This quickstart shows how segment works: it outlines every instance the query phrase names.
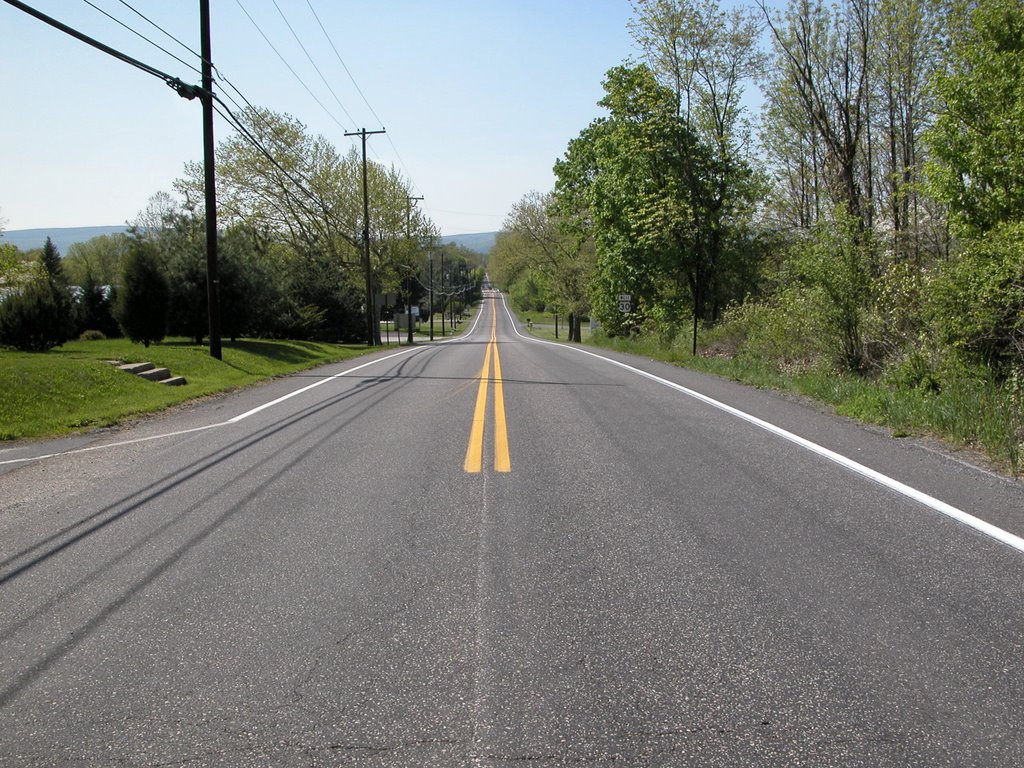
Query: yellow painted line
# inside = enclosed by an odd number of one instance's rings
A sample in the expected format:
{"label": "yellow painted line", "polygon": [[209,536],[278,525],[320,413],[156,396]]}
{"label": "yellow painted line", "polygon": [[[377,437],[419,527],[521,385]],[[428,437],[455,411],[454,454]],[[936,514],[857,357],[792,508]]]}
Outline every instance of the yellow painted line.
{"label": "yellow painted line", "polygon": [[496,339],[492,344],[494,348],[495,382],[495,432],[494,439],[495,461],[495,471],[500,472],[510,472],[511,468],[503,393],[503,382]]}
{"label": "yellow painted line", "polygon": [[492,344],[488,343],[484,364],[480,374],[480,379],[470,436],[464,463],[464,470],[468,473],[480,473],[482,465],[483,441],[489,375]]}
{"label": "yellow painted line", "polygon": [[503,383],[496,334],[496,321],[497,315],[496,310],[492,316],[491,337],[486,349],[484,365],[480,372],[478,390],[470,436],[464,461],[464,470],[468,473],[479,473],[482,468],[487,399],[490,379],[491,360],[493,355],[495,374],[495,433],[494,437],[495,467],[496,472],[511,472],[511,466],[507,434],[507,426],[503,392]]}

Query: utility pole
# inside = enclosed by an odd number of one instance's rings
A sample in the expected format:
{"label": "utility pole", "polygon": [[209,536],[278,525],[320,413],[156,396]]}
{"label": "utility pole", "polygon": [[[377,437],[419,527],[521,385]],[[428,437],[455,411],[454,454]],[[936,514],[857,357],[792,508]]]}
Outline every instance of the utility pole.
{"label": "utility pole", "polygon": [[368,131],[364,128],[359,131],[345,133],[345,137],[360,136],[362,143],[362,180],[364,215],[363,239],[366,306],[367,346],[373,346],[379,344],[379,323],[376,324],[370,255],[370,229],[368,195],[366,144],[368,135],[381,134],[387,132],[383,129],[375,131]]}
{"label": "utility pole", "polygon": [[429,307],[430,341],[434,341],[434,327],[433,304],[433,252],[428,252],[429,272]]}
{"label": "utility pole", "polygon": [[221,323],[219,299],[219,284],[217,266],[217,250],[218,246],[215,174],[212,63],[211,54],[210,5],[209,0],[200,0],[202,98],[204,147],[204,169],[207,269],[207,290],[210,354],[215,359],[222,359],[221,336]]}
{"label": "utility pole", "polygon": [[441,289],[442,301],[441,324],[441,334],[443,338],[445,335],[445,315],[447,308],[445,289],[445,276],[443,250],[440,255]]}
{"label": "utility pole", "polygon": [[[410,273],[407,277],[407,291],[406,298],[408,335],[407,340],[409,345],[413,344],[412,310],[411,303],[413,288],[413,268],[411,263],[409,266]],[[421,196],[407,196],[407,238],[411,243],[411,215],[412,203],[415,201],[421,201],[425,198]]]}

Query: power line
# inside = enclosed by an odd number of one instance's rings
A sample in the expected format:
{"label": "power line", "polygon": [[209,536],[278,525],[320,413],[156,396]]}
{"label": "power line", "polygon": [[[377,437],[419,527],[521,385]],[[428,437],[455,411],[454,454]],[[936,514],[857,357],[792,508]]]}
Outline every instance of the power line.
{"label": "power line", "polygon": [[[201,60],[202,60],[202,55],[141,12],[125,0],[119,0],[120,3],[156,29]],[[221,82],[230,87],[251,111],[253,115],[267,127],[272,128],[271,124],[266,120],[262,114],[236,85],[222,73],[218,67],[211,62],[213,68]],[[231,94],[226,91],[222,91],[227,98],[234,104],[237,109],[241,110],[243,107]],[[225,115],[221,114],[222,118],[227,119]],[[161,50],[167,51],[161,47]]]}
{"label": "power line", "polygon": [[[202,55],[141,12],[125,0],[118,0],[121,4],[153,27],[201,60]],[[210,62],[213,69],[217,74],[221,82],[229,86],[245,103],[254,114],[269,127],[269,125],[260,113],[236,85],[222,73],[217,66]],[[242,105],[229,93],[224,90],[224,94],[239,110],[243,109]]]}
{"label": "power line", "polygon": [[203,95],[203,89],[199,86],[187,84],[181,80],[105,44],[37,10],[18,0],[3,0],[8,4],[61,31],[113,57],[163,81],[181,96],[190,100]]}
{"label": "power line", "polygon": [[342,58],[338,50],[312,5],[310,0],[306,0],[307,4],[331,47],[334,51],[340,63],[359,94],[370,111],[379,124],[383,127],[383,122],[373,109],[353,76]]}
{"label": "power line", "polygon": [[323,82],[339,106],[351,122],[355,125],[356,121],[346,109],[329,83],[298,36],[276,0],[272,1],[292,35]]}
{"label": "power line", "polygon": [[[131,27],[97,6],[89,0],[82,0],[87,4],[114,21],[186,66],[201,74],[200,70],[180,58]],[[201,60],[202,56],[186,44],[146,16],[124,0],[120,0],[121,4]],[[262,115],[251,103],[239,89],[225,77],[220,72],[212,62],[210,64],[223,82],[230,86],[254,113],[256,117],[266,123]],[[226,97],[239,109],[243,108],[230,93],[225,92]],[[222,113],[221,118],[227,119]]]}
{"label": "power line", "polygon": [[131,5],[123,0],[119,0],[121,4],[141,18],[159,31],[177,43],[202,61],[202,56],[192,48],[154,22]]}
{"label": "power line", "polygon": [[[308,7],[336,56],[339,62],[366,106],[383,129],[383,121],[375,111],[341,56],[339,51],[312,4],[310,0],[306,0]],[[422,193],[398,150],[390,134],[385,135],[400,165],[405,172],[412,186]],[[370,150],[379,160],[380,158],[371,146]]]}
{"label": "power line", "polygon": [[[215,93],[213,99],[220,104],[223,110],[215,108],[218,114],[239,132],[240,136],[258,151],[262,155],[319,209],[330,230],[328,211],[323,199],[311,191],[308,187],[309,180],[300,172],[292,172],[285,169],[258,137],[254,135],[240,118],[236,116]],[[285,194],[289,196],[311,217],[316,218],[318,214],[303,202],[301,198],[282,183],[281,187]],[[353,245],[357,242],[343,232],[338,232],[339,236]],[[264,120],[264,124],[270,125]]]}
{"label": "power line", "polygon": [[323,103],[313,92],[297,73],[273,44],[257,23],[241,3],[241,0],[235,0],[239,7],[270,47],[307,92],[338,126],[344,131],[345,127],[337,118]]}
{"label": "power line", "polygon": [[[156,29],[202,61],[202,55],[141,12],[125,0],[119,0],[120,3]],[[237,86],[222,73],[216,65],[210,62],[220,81],[228,85],[245,103],[249,108],[254,110],[259,118],[264,119]],[[227,97],[239,109],[243,108],[231,95],[226,93]]]}
{"label": "power line", "polygon": [[320,204],[321,200],[290,172],[283,167],[265,146],[230,109],[215,93],[214,99],[221,105],[221,109],[216,109],[217,113],[239,132],[239,134],[264,156],[301,191],[314,202]]}
{"label": "power line", "polygon": [[184,60],[172,53],[105,10],[99,7],[89,0],[83,0],[86,4],[127,30],[155,47],[175,60],[199,74],[201,74],[201,70],[197,67]]}

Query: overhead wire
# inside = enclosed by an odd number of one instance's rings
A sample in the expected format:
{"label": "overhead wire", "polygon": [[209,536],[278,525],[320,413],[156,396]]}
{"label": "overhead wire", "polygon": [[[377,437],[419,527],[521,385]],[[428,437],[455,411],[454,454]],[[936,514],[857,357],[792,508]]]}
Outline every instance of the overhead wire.
{"label": "overhead wire", "polygon": [[[201,87],[187,84],[180,79],[113,48],[43,13],[19,0],[2,0],[8,4],[61,31],[113,57],[163,81],[185,98],[193,99],[199,96],[212,97],[213,109],[247,141],[263,155],[302,192],[319,207],[323,208],[323,201],[307,187],[308,180],[299,181],[293,173],[288,171],[232,111],[218,94],[205,92]],[[238,91],[256,116],[263,119],[258,110]],[[88,4],[132,31],[129,27],[95,6],[87,0]],[[143,35],[138,35],[166,53],[165,49]],[[237,102],[229,93],[225,95],[237,106]],[[297,202],[310,213],[309,209],[296,198]]]}
{"label": "overhead wire", "polygon": [[[82,0],[87,4],[152,45],[201,75],[201,70],[178,57],[152,40],[88,0]],[[121,4],[159,31],[177,43],[202,61],[202,56],[186,44],[124,0],[120,0]],[[265,125],[269,126],[262,114],[235,85],[222,74],[216,66],[210,63],[222,83],[226,83],[247,105],[256,119],[263,121]],[[242,105],[228,92],[224,90],[224,94],[239,110],[243,109]],[[234,126],[235,125],[222,114],[220,116]]]}
{"label": "overhead wire", "polygon": [[330,93],[334,97],[335,101],[352,123],[354,126],[356,122],[349,112],[344,106],[322,72],[313,59],[306,47],[302,42],[276,0],[272,0],[275,7],[294,38]]}
{"label": "overhead wire", "polygon": [[195,72],[201,75],[201,70],[168,50],[100,7],[89,0],[83,0],[83,2],[106,17],[138,37],[152,45],[159,50]]}
{"label": "overhead wire", "polygon": [[201,60],[203,56],[188,45],[143,14],[125,0],[119,0],[120,3],[159,31]]}
{"label": "overhead wire", "polygon": [[[141,33],[88,0],[82,0],[87,4],[152,45],[201,75],[201,70],[178,57]],[[122,5],[202,61],[203,57],[192,48],[124,0],[119,0]],[[255,114],[262,119],[262,117],[241,91],[230,81],[211,63],[211,65],[221,81],[229,85]],[[230,93],[224,92],[228,99],[239,109],[244,108]]]}
{"label": "overhead wire", "polygon": [[[237,130],[242,137],[262,154],[300,190],[313,201],[320,202],[316,195],[282,166],[260,140],[252,134],[242,120],[236,116],[215,92],[212,98],[221,105],[219,109],[215,103],[214,109],[227,123]],[[200,70],[171,53],[155,42],[88,0],[82,0],[88,5],[186,66],[201,74]],[[122,4],[141,18],[201,59],[203,58],[189,47],[129,4],[121,0]],[[224,77],[221,81],[227,82],[249,108],[253,117],[262,121],[269,127],[271,126],[240,90]],[[225,90],[224,95],[239,109],[243,109],[237,100]]]}
{"label": "overhead wire", "polygon": [[[373,108],[342,57],[338,49],[312,4],[311,0],[306,0],[307,5],[342,67],[367,107],[380,126],[384,128],[384,122]],[[400,165],[405,172],[415,190],[422,193],[402,157],[390,134],[384,133]]]}
{"label": "overhead wire", "polygon": [[344,70],[353,84],[366,106],[382,128],[384,127],[383,122],[372,107],[353,76],[342,58],[338,50],[319,17],[312,5],[311,0],[306,0],[307,4]]}
{"label": "overhead wire", "polygon": [[[220,106],[214,105],[214,110],[226,123],[236,130],[243,139],[252,146],[293,183],[309,199],[322,207],[322,201],[308,187],[308,180],[295,177],[303,174],[290,172],[285,169],[261,140],[252,133],[241,118],[231,111],[219,94],[214,93],[213,98]],[[272,130],[273,126],[234,83],[227,78],[211,62],[211,66],[218,74],[220,81],[228,85],[248,107],[247,115]],[[187,50],[202,59],[201,55],[140,12],[124,0],[119,0],[124,6]],[[117,19],[97,8],[111,19],[137,34],[148,42],[172,56],[168,51]],[[244,109],[237,99],[225,89],[220,89],[224,96],[239,110]],[[91,0],[83,0],[92,6]]]}
{"label": "overhead wire", "polygon": [[163,81],[177,92],[184,98],[193,99],[204,93],[200,87],[183,82],[180,78],[173,76],[97,40],[43,13],[19,0],[3,0],[8,4],[61,31],[113,57]]}
{"label": "overhead wire", "polygon": [[314,93],[288,62],[241,3],[241,0],[235,0],[238,6],[278,57],[285,65],[296,79],[323,110],[343,131],[347,129],[338,119]]}
{"label": "overhead wire", "polygon": [[[180,79],[106,45],[32,8],[19,0],[3,0],[9,4],[66,33],[114,57],[162,80],[186,98],[195,98],[203,93],[202,88],[184,83]],[[322,201],[280,164],[273,155],[232,111],[218,94],[214,93],[213,98],[221,107],[213,106],[219,116],[239,132],[241,136],[262,154],[312,201],[322,207]],[[274,45],[239,0],[235,0],[240,8],[267,43],[310,95],[340,128],[346,128],[312,91]],[[89,0],[82,0],[89,6],[183,65],[200,74],[201,70],[183,59]],[[341,64],[373,116],[379,121],[379,117],[352,75],[311,3],[307,0],[307,4]],[[314,68],[349,119],[355,122],[334,91],[289,22],[276,0],[272,0],[279,13]],[[127,2],[120,0],[123,6],[202,61],[200,54]],[[220,80],[228,85],[248,107],[248,113],[268,127],[272,127],[261,113],[242,92],[211,63]],[[420,191],[389,134],[388,140],[413,187]],[[244,109],[231,94],[224,90],[224,95],[239,110]]]}
{"label": "overhead wire", "polygon": [[[139,17],[202,61],[204,61],[202,55],[198,52],[141,12],[125,0],[118,0],[121,4]],[[219,81],[228,85],[260,119],[264,118],[238,87],[211,62],[208,62],[216,74]],[[225,91],[226,95],[239,110],[243,108],[235,98]]]}

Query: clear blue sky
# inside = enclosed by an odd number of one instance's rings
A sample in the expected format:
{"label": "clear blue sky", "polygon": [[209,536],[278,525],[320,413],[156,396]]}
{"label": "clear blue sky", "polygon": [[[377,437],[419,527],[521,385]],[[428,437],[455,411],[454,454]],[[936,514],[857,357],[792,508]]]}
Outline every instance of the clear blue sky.
{"label": "clear blue sky", "polygon": [[[445,234],[497,230],[513,204],[530,190],[549,190],[553,184],[552,165],[575,136],[597,115],[604,71],[637,53],[626,28],[631,12],[628,0],[359,0],[309,0],[379,120],[371,112],[343,68],[304,0],[276,1],[338,97],[336,101],[269,0],[213,0],[213,62],[252,103],[291,114],[344,151],[356,140],[343,137],[344,130],[387,128],[388,136],[371,137],[372,159],[395,165],[412,180],[427,212]],[[153,193],[169,189],[186,161],[202,160],[200,103],[183,100],[161,82],[0,2],[0,214],[9,229],[120,224],[135,217]],[[198,84],[199,75],[111,21],[82,0],[27,0],[28,4],[163,71]],[[198,0],[129,0],[129,4],[198,52]],[[197,59],[115,0],[89,0],[197,67]],[[285,66],[242,11],[243,5],[302,79],[341,124],[323,110]],[[218,119],[217,133],[222,138],[231,130]]]}

